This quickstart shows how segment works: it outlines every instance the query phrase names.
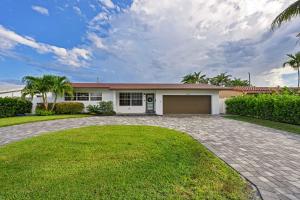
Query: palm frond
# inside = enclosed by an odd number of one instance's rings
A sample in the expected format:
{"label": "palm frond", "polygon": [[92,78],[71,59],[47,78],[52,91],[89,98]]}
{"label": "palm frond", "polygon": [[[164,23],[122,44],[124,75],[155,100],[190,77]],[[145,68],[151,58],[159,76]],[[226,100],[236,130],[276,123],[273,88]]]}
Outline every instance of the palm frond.
{"label": "palm frond", "polygon": [[282,24],[283,23],[289,21],[293,18],[299,15],[300,15],[300,0],[298,0],[292,4],[277,16],[274,20],[271,25],[271,29],[273,30],[281,26]]}

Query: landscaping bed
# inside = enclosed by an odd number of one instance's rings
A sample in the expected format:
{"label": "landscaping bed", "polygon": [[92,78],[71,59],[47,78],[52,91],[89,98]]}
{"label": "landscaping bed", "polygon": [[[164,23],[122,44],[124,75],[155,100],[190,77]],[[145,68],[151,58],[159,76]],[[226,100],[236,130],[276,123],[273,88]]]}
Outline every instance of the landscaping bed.
{"label": "landscaping bed", "polygon": [[250,194],[249,185],[237,173],[209,151],[205,147],[189,136],[180,132],[164,128],[144,126],[94,126],[82,128],[66,130],[40,136],[9,144],[0,148],[0,199],[248,199]]}

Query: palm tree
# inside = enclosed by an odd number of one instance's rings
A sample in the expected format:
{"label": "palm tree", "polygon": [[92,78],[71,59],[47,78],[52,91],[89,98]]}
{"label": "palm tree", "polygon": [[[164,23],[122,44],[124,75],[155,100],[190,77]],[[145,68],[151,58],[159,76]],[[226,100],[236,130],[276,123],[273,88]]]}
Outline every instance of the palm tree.
{"label": "palm tree", "polygon": [[50,90],[54,96],[54,99],[53,104],[51,110],[52,111],[53,111],[57,101],[57,98],[63,96],[65,94],[73,95],[73,88],[70,82],[67,78],[68,77],[62,76],[52,76],[51,78],[52,83],[51,90]]}
{"label": "palm tree", "polygon": [[30,76],[25,76],[24,78],[23,76],[22,82],[25,83],[25,86],[22,91],[22,97],[24,98],[28,95],[30,96],[31,100],[33,99],[34,95],[38,94],[39,93],[38,88],[38,80],[39,82],[38,78]]}
{"label": "palm tree", "polygon": [[32,98],[34,94],[39,94],[42,96],[43,104],[45,109],[48,110],[48,99],[47,94],[50,90],[52,82],[51,81],[51,75],[45,75],[42,77],[25,76],[23,79],[24,84],[25,82],[25,87],[22,91],[22,96],[30,95]]}
{"label": "palm tree", "polygon": [[[299,15],[300,15],[300,0],[298,0],[292,4],[278,15],[274,20],[272,23],[271,27],[273,31],[276,28],[281,26],[282,24],[283,23],[289,21],[293,18]],[[299,37],[299,34],[298,35]]]}
{"label": "palm tree", "polygon": [[201,75],[201,71],[197,72],[196,72],[189,74],[185,75],[182,80],[181,82],[185,84],[196,84],[203,83],[207,84],[208,83],[208,79],[204,77],[206,77],[206,75]]}
{"label": "palm tree", "polygon": [[210,79],[210,84],[218,86],[227,86],[231,81],[231,75],[229,75],[225,72],[226,73],[222,73],[218,75],[217,76]]}
{"label": "palm tree", "polygon": [[300,82],[300,68],[299,70],[300,66],[300,52],[296,53],[295,55],[289,54],[287,55],[290,59],[283,64],[283,67],[288,66],[292,67],[292,68],[297,70],[298,72],[298,88],[299,90]]}
{"label": "palm tree", "polygon": [[234,78],[234,79],[229,82],[229,83],[224,86],[228,87],[243,86],[249,86],[249,81],[247,80],[243,80],[239,78]]}
{"label": "palm tree", "polygon": [[39,94],[42,96],[42,99],[45,110],[48,110],[48,94],[50,91],[54,95],[54,99],[51,111],[54,109],[58,96],[63,96],[64,94],[65,93],[70,94],[74,91],[71,85],[69,80],[65,77],[63,77],[52,75],[44,75],[41,77],[25,76],[23,79],[24,84],[25,82],[25,87],[22,91],[22,96],[24,97],[28,95],[30,95],[32,99],[34,95]]}

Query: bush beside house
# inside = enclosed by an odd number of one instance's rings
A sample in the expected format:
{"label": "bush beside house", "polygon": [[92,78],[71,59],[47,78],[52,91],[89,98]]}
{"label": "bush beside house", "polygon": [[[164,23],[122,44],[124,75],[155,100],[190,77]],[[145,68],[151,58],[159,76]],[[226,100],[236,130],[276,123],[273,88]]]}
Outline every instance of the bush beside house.
{"label": "bush beside house", "polygon": [[114,110],[113,109],[113,102],[111,101],[107,101],[109,102],[102,101],[101,103],[100,101],[98,105],[91,105],[87,106],[87,111],[92,114],[101,115],[114,115],[116,114]]}
{"label": "bush beside house", "polygon": [[256,96],[250,95],[240,96],[236,97],[226,100],[226,109],[228,114],[232,114],[244,116],[248,116],[263,119],[281,122],[300,125],[300,96],[294,95],[275,95],[264,94]]}
{"label": "bush beside house", "polygon": [[12,98],[7,97],[3,98],[0,98],[0,117],[10,117],[18,115],[23,115],[27,113],[31,113],[32,108],[32,104],[31,101],[25,99],[19,98]]}
{"label": "bush beside house", "polygon": [[[84,104],[79,102],[60,102],[55,104],[53,111],[49,111],[45,110],[44,104],[42,103],[37,104],[36,110],[36,114],[39,115],[43,115],[60,114],[78,114],[83,112],[84,108]],[[53,103],[49,103],[49,107],[52,107]]]}
{"label": "bush beside house", "polygon": [[59,102],[61,103],[56,103],[55,107],[54,109],[56,114],[75,114],[82,113],[84,109],[84,104],[79,102]]}

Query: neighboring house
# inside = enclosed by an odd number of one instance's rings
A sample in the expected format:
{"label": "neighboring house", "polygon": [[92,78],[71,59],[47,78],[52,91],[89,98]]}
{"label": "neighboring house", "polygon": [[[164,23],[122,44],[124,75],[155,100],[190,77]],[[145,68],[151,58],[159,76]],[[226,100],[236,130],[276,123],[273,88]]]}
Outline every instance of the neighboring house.
{"label": "neighboring house", "polygon": [[275,92],[279,92],[281,88],[279,87],[264,87],[246,86],[241,86],[239,87],[233,87],[229,89],[223,90],[220,91],[220,97],[221,99],[226,98],[228,98],[236,96],[244,95],[249,94],[249,95],[258,94],[270,94]]}
{"label": "neighboring house", "polygon": [[4,98],[5,97],[21,97],[22,95],[21,90],[23,89],[7,89],[9,90],[4,90],[0,91],[0,97]]}
{"label": "neighboring house", "polygon": [[74,96],[69,96],[67,95],[63,98],[58,99],[58,102],[67,101],[71,101],[82,102],[85,106],[98,104],[101,101],[112,101],[114,109],[117,114],[155,114],[159,115],[168,114],[219,114],[219,91],[224,88],[203,84],[151,84],[109,83],[72,83],[74,90]]}

